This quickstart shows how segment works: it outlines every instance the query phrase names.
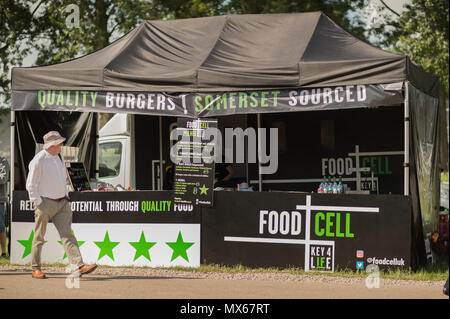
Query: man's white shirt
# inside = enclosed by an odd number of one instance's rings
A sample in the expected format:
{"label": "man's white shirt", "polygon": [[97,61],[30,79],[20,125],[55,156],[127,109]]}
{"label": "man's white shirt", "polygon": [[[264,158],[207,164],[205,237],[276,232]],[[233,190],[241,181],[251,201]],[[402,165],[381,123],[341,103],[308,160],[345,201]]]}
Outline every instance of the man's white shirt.
{"label": "man's white shirt", "polygon": [[39,205],[42,201],[42,197],[45,197],[55,199],[63,197],[68,195],[66,184],[67,172],[62,160],[58,155],[53,156],[45,150],[41,150],[32,160],[29,164],[29,173],[27,178],[26,187],[29,194],[29,199],[37,205]]}

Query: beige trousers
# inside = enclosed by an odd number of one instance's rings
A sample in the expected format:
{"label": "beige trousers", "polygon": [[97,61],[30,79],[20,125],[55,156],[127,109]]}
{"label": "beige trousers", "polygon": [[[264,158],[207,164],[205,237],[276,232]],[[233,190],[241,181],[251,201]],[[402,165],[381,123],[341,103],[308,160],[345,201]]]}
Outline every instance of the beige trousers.
{"label": "beige trousers", "polygon": [[59,200],[54,200],[47,198],[41,198],[43,199],[42,203],[37,206],[35,210],[35,227],[31,253],[32,257],[31,265],[33,270],[41,269],[41,253],[48,222],[52,221],[56,228],[59,234],[65,251],[71,264],[79,267],[84,264],[81,255],[76,238],[72,233],[72,213],[69,201],[65,199]]}

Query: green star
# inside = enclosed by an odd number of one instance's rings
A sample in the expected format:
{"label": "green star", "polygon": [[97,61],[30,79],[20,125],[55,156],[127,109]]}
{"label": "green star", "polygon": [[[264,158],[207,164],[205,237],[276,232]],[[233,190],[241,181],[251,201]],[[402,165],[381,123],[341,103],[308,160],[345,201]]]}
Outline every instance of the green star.
{"label": "green star", "polygon": [[98,259],[99,261],[103,256],[107,255],[108,256],[114,261],[113,250],[120,242],[111,242],[109,237],[108,230],[105,235],[104,240],[103,242],[94,242],[100,249],[100,251]]}
{"label": "green star", "polygon": [[32,231],[28,239],[29,240],[18,240],[19,243],[25,247],[24,253],[23,254],[22,259],[31,253],[32,243],[34,236],[34,232],[32,229]]}
{"label": "green star", "polygon": [[[78,247],[80,247],[86,242],[84,241],[77,241],[78,245]],[[67,258],[67,256],[65,252],[63,258],[63,259]],[[59,244],[62,245],[62,241],[58,241]],[[74,235],[74,231],[72,229],[72,235]]]}
{"label": "green star", "polygon": [[205,184],[200,188],[199,188],[201,192],[200,191],[200,195],[204,194],[207,195],[207,190],[210,189],[206,187]]}
{"label": "green star", "polygon": [[151,248],[157,243],[155,242],[147,242],[144,235],[144,233],[142,230],[141,235],[139,242],[130,242],[128,243],[136,249],[136,253],[133,261],[135,261],[141,256],[145,257],[146,258],[150,261],[151,261],[149,253],[150,248]]}
{"label": "green star", "polygon": [[184,242],[180,231],[176,242],[166,242],[166,243],[169,247],[173,249],[173,253],[171,258],[171,262],[175,259],[180,256],[188,262],[189,262],[189,260],[187,254],[187,249],[189,249],[193,244],[194,246],[194,242]]}
{"label": "green star", "polygon": [[[22,258],[23,259],[31,253],[33,240],[34,236],[34,230],[32,230],[28,239],[29,240],[18,240],[19,243],[25,247],[25,249]],[[48,242],[46,241],[44,241],[44,244]]]}

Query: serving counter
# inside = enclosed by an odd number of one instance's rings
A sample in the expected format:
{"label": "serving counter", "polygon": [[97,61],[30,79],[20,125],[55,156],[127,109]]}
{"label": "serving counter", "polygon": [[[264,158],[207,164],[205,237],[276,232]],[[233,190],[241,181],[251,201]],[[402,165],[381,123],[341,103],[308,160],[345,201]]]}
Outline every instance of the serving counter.
{"label": "serving counter", "polygon": [[[197,267],[201,264],[243,265],[254,267],[294,267],[317,271],[333,271],[344,268],[363,271],[370,264],[375,264],[381,268],[406,268],[411,266],[411,203],[409,197],[398,195],[345,195],[280,192],[214,192],[214,207],[174,204],[172,191],[134,191],[129,192],[74,192],[70,194],[73,213],[73,229],[85,262],[95,262],[100,265],[166,267],[176,266]],[[26,264],[30,262],[34,222],[33,208],[26,191],[15,191],[13,195],[12,224],[11,263]],[[55,228],[49,225],[42,253],[42,263],[68,263]]]}

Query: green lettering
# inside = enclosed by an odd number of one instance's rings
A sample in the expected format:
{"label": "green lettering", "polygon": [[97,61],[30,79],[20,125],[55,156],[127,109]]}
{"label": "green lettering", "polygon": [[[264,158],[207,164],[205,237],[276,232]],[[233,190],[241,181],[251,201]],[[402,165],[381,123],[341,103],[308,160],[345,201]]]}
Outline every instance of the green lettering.
{"label": "green lettering", "polygon": [[[369,157],[363,157],[362,160],[362,167],[370,167],[369,165],[370,159]],[[367,175],[370,173],[368,172],[362,172],[363,175]]]}
{"label": "green lettering", "polygon": [[258,96],[258,92],[252,92],[250,95],[250,98],[252,101],[250,104],[251,107],[256,107],[258,106],[258,102],[257,98]]}
{"label": "green lettering", "polygon": [[352,238],[354,238],[354,234],[350,232],[350,215],[348,212],[346,215],[346,230],[345,237]]}
{"label": "green lettering", "polygon": [[326,236],[329,237],[334,237],[334,233],[329,229],[333,226],[333,222],[330,218],[335,216],[335,213],[331,212],[327,212],[326,215]]}
{"label": "green lettering", "polygon": [[227,104],[228,104],[227,100],[227,96],[225,92],[222,96],[222,102],[224,111],[225,110],[227,109]]}
{"label": "green lettering", "polygon": [[216,95],[215,99],[216,103],[215,101],[215,106],[217,110],[220,110],[221,108],[222,97],[220,95]]}
{"label": "green lettering", "polygon": [[266,95],[270,93],[266,91],[262,91],[264,92],[261,92],[261,107],[268,107],[268,105],[266,101],[267,101],[267,99]]}
{"label": "green lettering", "polygon": [[392,171],[390,171],[388,165],[389,167],[389,161],[387,156],[385,156],[385,163],[386,173],[387,175],[391,175],[392,173]]}
{"label": "green lettering", "polygon": [[320,270],[320,269],[324,269],[323,262],[324,262],[323,258],[324,260],[324,257],[316,257],[316,268]]}
{"label": "green lettering", "polygon": [[170,211],[171,201],[167,201],[167,211]]}
{"label": "green lettering", "polygon": [[247,108],[247,93],[245,92],[240,92],[239,95],[239,108]]}
{"label": "green lettering", "polygon": [[75,91],[75,106],[78,106],[79,92],[77,91]]}
{"label": "green lettering", "polygon": [[56,105],[64,105],[64,94],[62,90],[60,90],[57,98]]}
{"label": "green lettering", "polygon": [[281,91],[274,91],[272,92],[273,96],[273,106],[276,107],[277,107],[277,97],[280,92]]}
{"label": "green lettering", "polygon": [[214,100],[214,97],[212,95],[208,95],[206,96],[205,97],[205,102],[207,110],[211,110],[213,109],[213,105],[212,104]]}
{"label": "green lettering", "polygon": [[201,112],[203,108],[202,104],[201,103],[201,98],[202,100],[201,96],[195,96],[194,101],[196,105],[195,111],[197,112]]}
{"label": "green lettering", "polygon": [[325,220],[325,216],[323,212],[318,212],[315,216],[315,234],[318,236],[323,236],[325,231],[324,230],[323,228],[320,228],[320,220]]}
{"label": "green lettering", "polygon": [[378,174],[385,174],[383,170],[382,171],[381,162],[381,157],[377,157],[378,161]]}
{"label": "green lettering", "polygon": [[341,214],[339,213],[337,213],[336,216],[336,237],[345,237],[345,234],[340,232],[340,218]]}
{"label": "green lettering", "polygon": [[376,162],[375,164],[376,157],[371,157],[370,160],[370,165],[371,169],[375,169],[376,167]]}
{"label": "green lettering", "polygon": [[230,109],[235,109],[236,107],[235,101],[234,98],[237,94],[238,93],[232,92],[230,93],[229,94],[229,105]]}
{"label": "green lettering", "polygon": [[88,92],[86,91],[81,91],[82,96],[83,94],[83,99],[82,106],[85,107],[86,105],[86,96]]}
{"label": "green lettering", "polygon": [[91,95],[92,107],[95,107],[96,102],[96,98],[98,94],[98,92],[91,92],[90,95]]}
{"label": "green lettering", "polygon": [[55,92],[54,90],[50,91],[51,90],[47,91],[47,105],[53,105],[55,102]]}
{"label": "green lettering", "polygon": [[45,108],[45,91],[41,90],[39,90],[38,93],[38,104],[42,107],[40,108]]}
{"label": "green lettering", "polygon": [[73,105],[70,101],[70,97],[71,93],[70,91],[67,91],[66,96],[66,106],[73,106]]}

